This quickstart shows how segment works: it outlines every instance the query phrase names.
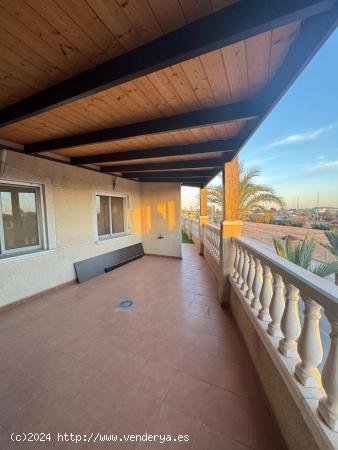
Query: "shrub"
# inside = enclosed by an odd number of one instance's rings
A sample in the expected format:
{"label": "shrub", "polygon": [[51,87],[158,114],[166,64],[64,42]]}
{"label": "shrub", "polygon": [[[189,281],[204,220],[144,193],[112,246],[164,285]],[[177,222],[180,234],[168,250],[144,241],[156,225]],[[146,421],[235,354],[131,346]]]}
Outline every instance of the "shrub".
{"label": "shrub", "polygon": [[328,224],[318,223],[313,223],[312,225],[311,223],[311,228],[314,229],[316,229],[326,231],[330,230],[330,226]]}
{"label": "shrub", "polygon": [[291,219],[288,221],[288,225],[296,227],[303,227],[305,223],[306,222],[300,219]]}

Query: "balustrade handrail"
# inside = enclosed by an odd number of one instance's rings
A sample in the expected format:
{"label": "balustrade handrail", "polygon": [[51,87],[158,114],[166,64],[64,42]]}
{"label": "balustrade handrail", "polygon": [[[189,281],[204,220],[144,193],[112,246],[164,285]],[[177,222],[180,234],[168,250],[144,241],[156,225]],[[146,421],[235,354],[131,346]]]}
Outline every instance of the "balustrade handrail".
{"label": "balustrade handrail", "polygon": [[208,223],[204,225],[207,229],[208,228],[217,233],[220,233],[220,227],[213,224]]}
{"label": "balustrade handrail", "polygon": [[260,258],[263,262],[267,264],[274,273],[277,273],[282,276],[284,280],[294,285],[303,293],[314,300],[326,310],[338,317],[338,289],[334,284],[330,283],[307,270],[279,256],[272,251],[248,238],[232,238],[235,242],[247,249],[252,253]]}

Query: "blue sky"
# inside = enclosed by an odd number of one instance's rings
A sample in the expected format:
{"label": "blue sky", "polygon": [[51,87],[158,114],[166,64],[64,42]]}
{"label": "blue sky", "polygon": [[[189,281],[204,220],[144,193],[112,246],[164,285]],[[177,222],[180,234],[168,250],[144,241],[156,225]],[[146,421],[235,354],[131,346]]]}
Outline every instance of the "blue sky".
{"label": "blue sky", "polygon": [[[256,167],[261,170],[260,182],[268,184],[274,188],[284,199],[288,207],[296,207],[298,197],[299,207],[311,207],[316,205],[318,190],[320,194],[320,206],[338,206],[338,29],[324,45],[241,151],[240,160],[244,163],[245,168]],[[182,198],[188,198],[195,195],[186,193]]]}

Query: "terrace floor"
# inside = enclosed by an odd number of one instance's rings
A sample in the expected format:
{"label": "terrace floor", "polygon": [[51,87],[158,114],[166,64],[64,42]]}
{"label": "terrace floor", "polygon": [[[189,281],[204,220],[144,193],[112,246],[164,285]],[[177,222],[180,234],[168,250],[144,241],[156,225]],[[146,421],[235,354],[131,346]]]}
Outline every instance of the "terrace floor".
{"label": "terrace floor", "polygon": [[[285,448],[281,437],[263,395],[244,345],[230,312],[222,310],[216,299],[216,286],[204,259],[198,255],[194,245],[184,244],[182,261],[170,258],[147,256],[83,284],[65,288],[0,313],[0,437],[0,449],[19,448],[23,449],[46,448],[76,449],[127,448],[190,448],[201,450],[246,450],[277,450]],[[145,443],[57,443],[57,433],[72,433],[86,435],[86,440],[93,433],[142,434],[146,433],[171,435],[173,440],[179,434],[191,436],[188,443],[155,444]],[[33,443],[10,444],[9,435],[26,432],[51,433],[52,441],[37,445]],[[137,301],[129,310],[121,310],[116,306],[124,298]]]}

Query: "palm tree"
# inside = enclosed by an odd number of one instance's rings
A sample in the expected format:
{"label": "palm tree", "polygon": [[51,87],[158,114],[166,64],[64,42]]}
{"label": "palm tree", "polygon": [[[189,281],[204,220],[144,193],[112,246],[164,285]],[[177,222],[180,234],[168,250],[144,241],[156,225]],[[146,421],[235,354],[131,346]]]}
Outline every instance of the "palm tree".
{"label": "palm tree", "polygon": [[275,237],[273,237],[273,243],[277,254],[293,263],[310,271],[316,275],[324,278],[334,273],[338,272],[338,262],[322,263],[316,266],[312,265],[315,248],[317,244],[316,240],[309,238],[307,234],[303,241],[298,241],[297,244],[288,237],[285,240],[285,245],[283,245],[282,240]]}
{"label": "palm tree", "polygon": [[[334,255],[338,258],[338,228],[335,228],[330,231],[326,231],[324,232],[326,237],[328,241],[328,244],[320,244],[330,251],[330,253]],[[338,270],[335,274],[335,283],[338,287]]]}
{"label": "palm tree", "polygon": [[[260,170],[256,168],[253,168],[245,172],[242,164],[239,165],[239,220],[247,220],[249,217],[249,213],[254,210],[263,212],[265,203],[270,203],[282,207],[284,206],[283,199],[275,193],[274,189],[269,186],[255,183],[254,179],[260,175]],[[215,187],[211,188],[208,188],[208,196],[210,202],[221,206],[223,201],[223,188],[219,187]]]}

